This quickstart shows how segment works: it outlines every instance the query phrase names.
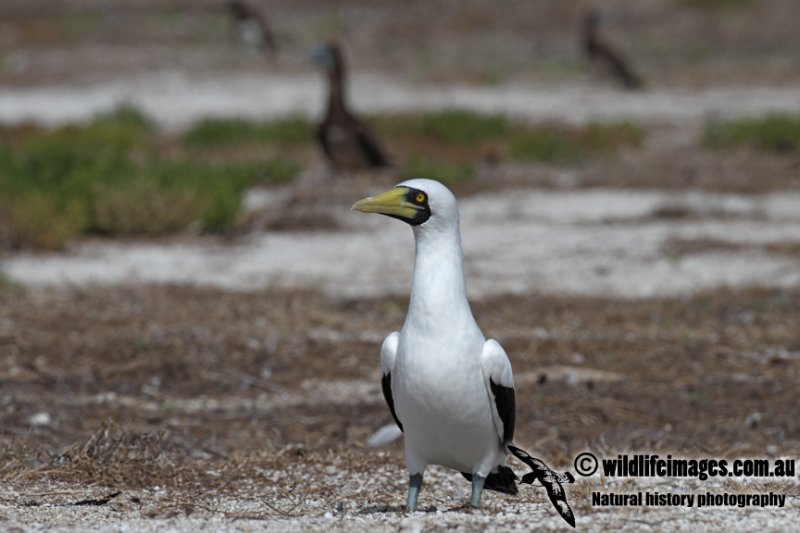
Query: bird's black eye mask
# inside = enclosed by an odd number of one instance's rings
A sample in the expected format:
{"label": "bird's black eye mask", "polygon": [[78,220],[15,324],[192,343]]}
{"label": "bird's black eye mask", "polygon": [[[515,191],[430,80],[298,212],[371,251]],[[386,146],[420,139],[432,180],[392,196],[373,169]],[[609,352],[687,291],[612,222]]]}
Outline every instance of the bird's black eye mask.
{"label": "bird's black eye mask", "polygon": [[428,195],[425,191],[401,185],[373,197],[366,198],[355,203],[351,209],[364,212],[383,214],[406,222],[413,226],[421,225],[430,218],[431,212],[428,201]]}
{"label": "bird's black eye mask", "polygon": [[407,191],[405,195],[405,200],[409,205],[414,206],[415,212],[413,217],[402,216],[398,215],[389,215],[404,221],[413,226],[419,225],[427,221],[430,217],[431,213],[428,201],[428,194],[418,189],[410,188],[406,187]]}

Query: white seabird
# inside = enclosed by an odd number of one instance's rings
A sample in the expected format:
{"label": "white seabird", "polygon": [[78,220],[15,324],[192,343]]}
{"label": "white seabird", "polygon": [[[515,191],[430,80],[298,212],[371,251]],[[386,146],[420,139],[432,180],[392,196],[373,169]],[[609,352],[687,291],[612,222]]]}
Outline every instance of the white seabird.
{"label": "white seabird", "polygon": [[435,180],[415,179],[401,183],[388,191],[359,201],[352,210],[384,214],[410,223],[414,232],[416,253],[408,313],[401,331],[388,334],[381,347],[382,388],[392,415],[405,436],[405,457],[410,478],[407,505],[409,511],[415,511],[424,472],[429,463],[456,469],[472,482],[471,507],[479,507],[483,488],[517,495],[516,475],[505,463],[507,454],[511,452],[535,470],[523,478],[523,482],[542,481],[561,515],[574,526],[574,521],[559,481],[572,481],[571,476],[555,474],[542,463],[512,445],[515,421],[515,398],[512,368],[504,349],[495,339],[486,340],[473,317],[467,297],[456,199],[445,186]]}

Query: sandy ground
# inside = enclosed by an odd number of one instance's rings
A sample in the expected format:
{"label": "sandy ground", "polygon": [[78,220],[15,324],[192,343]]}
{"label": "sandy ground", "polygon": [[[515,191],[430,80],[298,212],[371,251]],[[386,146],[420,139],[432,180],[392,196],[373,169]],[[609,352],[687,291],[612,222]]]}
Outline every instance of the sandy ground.
{"label": "sandy ground", "polygon": [[[723,287],[755,286],[787,287],[800,285],[800,271],[796,252],[800,250],[800,194],[789,192],[755,195],[718,194],[689,191],[589,189],[564,191],[518,190],[473,195],[461,201],[463,243],[472,296],[531,291],[592,296],[644,297],[683,294]],[[338,231],[262,233],[247,236],[232,244],[205,241],[161,244],[137,244],[96,241],[77,245],[67,254],[19,254],[5,260],[2,268],[11,279],[25,284],[81,286],[144,282],[201,284],[243,290],[271,287],[316,288],[332,294],[355,297],[405,293],[408,289],[413,255],[413,238],[405,225],[379,217],[350,212],[339,203],[328,207],[342,228]],[[249,205],[269,204],[270,195],[249,200]],[[696,243],[692,249],[680,250],[680,243]],[[354,190],[351,203],[360,197]]]}
{"label": "sandy ground", "polygon": [[[389,185],[385,176],[377,184],[362,180],[297,185],[317,193],[256,189],[245,201],[251,211],[292,208],[298,193],[335,223],[325,230],[252,231],[226,239],[185,235],[159,242],[77,241],[62,253],[16,253],[1,258],[6,281],[0,290],[0,366],[2,421],[0,525],[13,530],[219,531],[373,531],[565,529],[539,487],[526,487],[517,499],[488,495],[483,510],[467,513],[461,509],[468,485],[450,471],[431,469],[421,501],[425,511],[409,517],[402,511],[405,478],[400,441],[379,450],[364,447],[372,431],[390,421],[378,387],[377,350],[384,335],[402,325],[414,246],[408,228],[398,222],[348,211],[354,200]],[[462,228],[470,290],[478,320],[510,352],[518,389],[518,442],[559,469],[572,469],[572,459],[584,449],[606,457],[636,451],[693,457],[796,457],[800,442],[797,418],[800,341],[797,336],[800,235],[794,158],[743,153],[723,157],[690,148],[693,140],[672,141],[697,125],[689,118],[660,132],[645,148],[578,168],[519,168],[528,183],[482,190],[480,179],[461,196]],[[613,479],[592,476],[566,488],[581,530],[785,530],[792,527],[800,505],[797,477],[786,482]],[[787,496],[787,508],[691,509],[680,507],[596,507],[590,502],[593,490],[631,492],[650,489],[664,493],[779,493]],[[697,181],[675,180],[678,172]]]}
{"label": "sandy ground", "polygon": [[[697,137],[703,123],[720,118],[799,109],[796,1],[764,0],[748,8],[723,11],[684,8],[671,0],[607,1],[608,27],[650,82],[647,92],[627,93],[587,71],[577,54],[574,32],[579,3],[519,1],[502,10],[483,0],[453,3],[274,1],[270,15],[284,50],[276,59],[246,58],[228,42],[228,27],[215,2],[66,0],[47,4],[13,1],[0,4],[0,121],[57,124],[90,116],[121,102],[137,104],[170,131],[207,116],[267,117],[320,114],[322,83],[304,62],[311,45],[338,35],[354,63],[352,102],[364,113],[462,106],[530,121],[634,120],[649,129],[645,145],[577,166],[481,165],[476,180],[459,188],[467,272],[474,313],[487,335],[501,340],[514,365],[518,404],[516,441],[557,469],[572,470],[574,457],[585,450],[607,458],[634,451],[692,458],[799,458],[798,385],[800,378],[800,186],[796,153],[765,154],[746,149],[720,153],[699,148]],[[517,499],[488,494],[480,511],[464,512],[467,482],[436,466],[428,471],[419,514],[402,512],[406,481],[401,440],[375,450],[365,444],[374,430],[391,421],[379,389],[378,349],[383,336],[403,324],[413,251],[412,237],[402,223],[348,211],[354,200],[393,184],[392,176],[323,181],[312,174],[291,188],[252,190],[245,202],[252,214],[300,208],[322,214],[327,224],[277,231],[256,228],[223,238],[187,235],[152,242],[76,241],[61,253],[18,252],[0,257],[0,530],[14,531],[398,531],[567,529],[539,487],[525,486]],[[799,480],[718,480],[613,478],[596,475],[566,487],[580,530],[792,530],[800,508]],[[785,508],[593,507],[591,492],[778,493],[787,496]]]}
{"label": "sandy ground", "polygon": [[[517,499],[487,494],[484,509],[469,514],[460,509],[469,485],[456,474],[434,466],[427,474],[421,513],[409,517],[402,511],[405,477],[400,441],[378,450],[364,447],[369,434],[390,419],[379,390],[377,352],[382,336],[402,322],[405,298],[348,299],[301,291],[237,291],[142,285],[128,287],[52,290],[5,288],[0,293],[0,376],[3,381],[0,519],[8,529],[78,531],[86,528],[187,531],[202,527],[218,530],[443,530],[565,529],[540,488],[525,486]],[[731,290],[679,298],[626,300],[534,295],[479,299],[473,309],[485,332],[499,339],[511,355],[518,395],[517,441],[558,469],[572,469],[573,458],[586,449],[604,458],[635,451],[692,458],[796,458],[800,437],[795,411],[800,348],[795,327],[799,318],[797,290]],[[581,529],[747,529],[786,530],[800,507],[800,483],[795,479],[716,480],[612,478],[596,475],[566,487]],[[787,495],[786,508],[595,507],[591,502],[592,491],[617,492],[776,494]]]}
{"label": "sandy ground", "polygon": [[[367,485],[376,483],[391,484],[395,473],[392,469],[378,467],[369,474],[353,476],[313,471],[292,473],[325,478],[323,483],[341,487],[338,498],[316,498],[303,502],[291,497],[271,499],[268,509],[247,491],[222,497],[198,498],[191,503],[191,517],[147,518],[148,507],[174,504],[168,491],[156,489],[124,492],[115,496],[109,504],[101,506],[74,506],[80,498],[108,498],[108,492],[88,489],[77,493],[73,487],[54,485],[29,491],[39,502],[35,521],[24,520],[30,509],[10,508],[8,520],[17,526],[29,522],[18,531],[35,531],[41,528],[54,531],[74,531],[86,528],[119,531],[182,531],[204,529],[219,531],[327,531],[489,531],[570,530],[551,511],[539,492],[533,489],[525,491],[528,502],[488,495],[483,510],[467,512],[461,508],[466,498],[463,484],[441,471],[431,472],[424,497],[426,510],[409,516],[396,507],[352,504]],[[577,483],[571,490],[582,494],[573,501],[578,510],[577,529],[585,531],[674,531],[690,529],[784,531],[800,510],[798,497],[791,498],[785,508],[691,507],[646,507],[622,514],[618,509],[602,508],[583,518],[579,510],[588,507],[585,500],[592,491],[636,493],[623,483],[602,481],[598,478],[588,478]],[[672,484],[638,483],[636,490],[663,493],[667,491],[731,493],[762,493],[765,487],[759,485],[687,482],[678,487]],[[785,486],[776,485],[773,490],[786,490]],[[8,493],[0,498],[17,496]],[[176,508],[176,514],[186,510]]]}
{"label": "sandy ground", "polygon": [[[800,91],[797,86],[780,87],[734,86],[699,89],[661,89],[629,94],[610,87],[521,84],[487,86],[415,84],[381,74],[357,73],[352,85],[352,99],[359,111],[368,113],[409,111],[462,107],[488,113],[499,113],[531,121],[553,120],[582,124],[595,120],[633,120],[645,122],[698,124],[705,120],[757,115],[768,112],[791,111],[800,108]],[[0,121],[11,123],[30,121],[49,125],[82,120],[124,103],[131,104],[143,110],[166,128],[179,129],[207,116],[237,116],[268,119],[295,114],[317,117],[322,113],[323,85],[318,75],[272,75],[235,73],[222,77],[165,71],[79,86],[0,89]]]}

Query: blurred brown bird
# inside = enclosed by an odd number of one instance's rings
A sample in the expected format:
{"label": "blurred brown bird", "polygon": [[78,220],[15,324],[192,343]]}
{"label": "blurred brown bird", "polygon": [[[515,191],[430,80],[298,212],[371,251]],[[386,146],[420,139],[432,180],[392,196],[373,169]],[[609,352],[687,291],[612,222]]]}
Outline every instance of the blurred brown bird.
{"label": "blurred brown bird", "polygon": [[374,134],[347,107],[345,92],[346,88],[346,71],[342,52],[334,42],[318,46],[312,53],[311,60],[326,72],[328,81],[328,93],[326,115],[317,130],[317,140],[327,158],[335,170],[353,170],[384,167],[390,164],[388,158]]}
{"label": "blurred brown bird", "polygon": [[590,8],[584,14],[581,35],[583,50],[590,62],[604,67],[606,71],[627,89],[636,90],[644,88],[644,81],[632,68],[624,56],[604,39],[599,30],[601,19],[600,13]]}
{"label": "blurred brown bird", "polygon": [[275,39],[263,16],[257,9],[241,0],[227,0],[226,6],[232,18],[232,27],[233,37],[237,44],[243,48],[257,54],[275,53],[278,47]]}

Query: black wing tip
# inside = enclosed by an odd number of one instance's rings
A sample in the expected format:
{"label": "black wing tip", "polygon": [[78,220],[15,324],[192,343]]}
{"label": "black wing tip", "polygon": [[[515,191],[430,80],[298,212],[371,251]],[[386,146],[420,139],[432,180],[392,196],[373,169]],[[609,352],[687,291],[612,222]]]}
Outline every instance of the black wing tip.
{"label": "black wing tip", "polygon": [[397,415],[394,404],[391,387],[391,373],[388,372],[382,376],[381,381],[382,390],[392,416],[399,429],[403,432],[404,428]]}
{"label": "black wing tip", "polygon": [[498,384],[490,377],[489,381],[491,392],[494,397],[495,407],[500,418],[503,424],[503,431],[502,442],[508,446],[513,440],[515,425],[515,392],[513,387],[508,387]]}

